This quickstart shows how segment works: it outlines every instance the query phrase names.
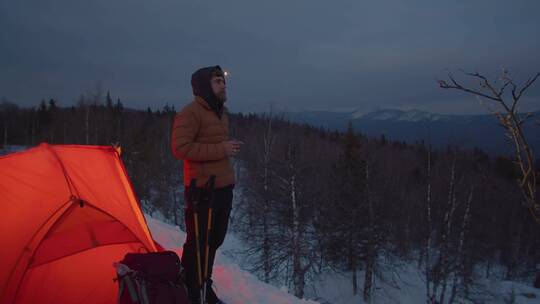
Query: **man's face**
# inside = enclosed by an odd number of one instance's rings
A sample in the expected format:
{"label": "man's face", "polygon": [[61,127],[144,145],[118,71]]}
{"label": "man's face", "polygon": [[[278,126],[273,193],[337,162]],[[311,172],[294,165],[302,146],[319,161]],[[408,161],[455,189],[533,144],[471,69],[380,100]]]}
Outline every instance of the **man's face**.
{"label": "man's face", "polygon": [[219,101],[224,103],[227,99],[226,92],[226,86],[224,77],[220,76],[213,76],[211,79],[211,85],[213,92]]}

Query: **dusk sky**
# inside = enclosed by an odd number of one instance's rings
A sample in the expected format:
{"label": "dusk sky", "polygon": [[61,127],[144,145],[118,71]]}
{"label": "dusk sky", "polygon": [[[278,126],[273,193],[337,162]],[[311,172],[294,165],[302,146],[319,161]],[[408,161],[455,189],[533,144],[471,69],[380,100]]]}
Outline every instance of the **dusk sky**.
{"label": "dusk sky", "polygon": [[[0,0],[0,98],[24,106],[36,106],[42,98],[56,98],[64,106],[76,103],[80,95],[100,87],[131,108],[161,108],[168,102],[178,109],[191,100],[190,76],[198,67],[220,64],[228,72],[228,106],[232,112],[266,111],[271,103],[280,110],[368,111],[385,108],[414,109],[450,114],[483,113],[487,112],[472,95],[440,89],[435,81],[439,78],[445,79],[449,69],[460,79],[467,79],[458,69],[481,72],[493,79],[503,67],[508,67],[520,84],[540,70],[540,1],[465,0],[447,1],[428,0],[334,1],[309,1],[279,0],[265,1],[95,0],[88,1],[60,0]],[[523,97],[521,110],[536,110],[540,108],[540,80]]]}

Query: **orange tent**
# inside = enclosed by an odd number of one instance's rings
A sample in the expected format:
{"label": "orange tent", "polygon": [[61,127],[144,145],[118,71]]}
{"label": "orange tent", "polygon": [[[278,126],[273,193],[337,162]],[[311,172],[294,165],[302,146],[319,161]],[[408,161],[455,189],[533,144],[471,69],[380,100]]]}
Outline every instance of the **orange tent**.
{"label": "orange tent", "polygon": [[56,145],[42,144],[38,147],[0,157],[0,303],[115,303],[117,299],[117,284],[113,280],[116,275],[112,262],[121,260],[127,252],[156,251],[156,247],[139,206],[119,154],[113,147],[100,146]]}

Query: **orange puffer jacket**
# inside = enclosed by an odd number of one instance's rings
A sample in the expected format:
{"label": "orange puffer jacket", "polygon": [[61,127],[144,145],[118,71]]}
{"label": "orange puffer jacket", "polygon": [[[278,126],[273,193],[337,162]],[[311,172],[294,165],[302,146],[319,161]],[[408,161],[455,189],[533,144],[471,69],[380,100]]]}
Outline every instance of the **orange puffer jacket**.
{"label": "orange puffer jacket", "polygon": [[172,152],[177,159],[182,159],[184,163],[184,173],[183,182],[185,186],[189,185],[192,178],[197,179],[197,187],[203,187],[211,175],[216,175],[215,188],[221,188],[235,183],[234,173],[229,158],[226,154],[225,148],[222,143],[228,141],[229,131],[229,120],[227,110],[224,106],[221,120],[204,99],[195,95],[195,100],[184,107],[181,111],[176,114],[173,125],[171,140]]}

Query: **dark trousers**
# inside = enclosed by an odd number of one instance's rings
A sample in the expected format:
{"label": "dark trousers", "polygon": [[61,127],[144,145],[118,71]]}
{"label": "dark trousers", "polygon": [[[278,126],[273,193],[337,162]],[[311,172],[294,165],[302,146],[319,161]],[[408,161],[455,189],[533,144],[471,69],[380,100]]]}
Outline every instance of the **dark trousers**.
{"label": "dark trousers", "polygon": [[[234,184],[223,188],[214,189],[214,199],[212,205],[212,219],[209,243],[208,270],[208,278],[211,279],[216,250],[222,245],[227,231],[229,218],[232,206],[233,190]],[[195,228],[194,221],[194,213],[195,209],[192,201],[189,201],[188,186],[184,190],[186,204],[185,211],[185,223],[187,235],[186,241],[183,246],[183,252],[181,262],[185,272],[186,285],[191,296],[197,295],[200,288],[198,283]],[[201,277],[204,281],[205,242],[207,230],[209,199],[207,190],[200,188],[196,188],[193,197],[198,198],[197,210],[198,216],[199,241],[201,268]]]}

